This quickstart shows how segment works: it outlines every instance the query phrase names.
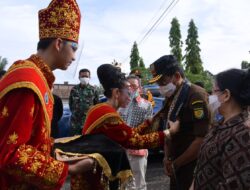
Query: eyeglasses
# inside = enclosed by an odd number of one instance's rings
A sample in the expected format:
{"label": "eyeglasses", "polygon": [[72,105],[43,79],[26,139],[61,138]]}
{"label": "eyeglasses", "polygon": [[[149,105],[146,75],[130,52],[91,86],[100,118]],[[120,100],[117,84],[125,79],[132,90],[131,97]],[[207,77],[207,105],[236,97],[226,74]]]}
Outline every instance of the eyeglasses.
{"label": "eyeglasses", "polygon": [[213,93],[220,92],[222,90],[218,89],[216,89],[212,90]]}
{"label": "eyeglasses", "polygon": [[68,41],[64,40],[63,42],[66,44],[69,44],[72,48],[75,52],[78,48],[78,44],[76,42]]}

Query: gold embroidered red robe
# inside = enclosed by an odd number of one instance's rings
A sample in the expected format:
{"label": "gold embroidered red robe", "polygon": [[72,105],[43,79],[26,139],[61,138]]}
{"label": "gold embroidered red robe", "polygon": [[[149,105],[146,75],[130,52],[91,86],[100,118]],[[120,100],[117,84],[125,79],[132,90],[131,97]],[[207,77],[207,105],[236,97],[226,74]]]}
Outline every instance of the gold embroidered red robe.
{"label": "gold embroidered red robe", "polygon": [[[104,134],[114,141],[126,148],[136,149],[149,148],[153,148],[158,147],[163,145],[164,141],[164,136],[163,132],[150,132],[152,131],[148,121],[146,121],[136,128],[132,128],[126,125],[116,110],[107,103],[101,103],[92,107],[87,114],[87,117],[82,131],[83,135],[86,134]],[[106,187],[105,183],[102,183],[102,179],[101,169],[99,168],[95,174],[91,171],[92,172],[87,172],[81,175],[73,176],[71,179],[71,186],[72,190],[79,190],[83,189],[88,190],[102,190]]]}
{"label": "gold embroidered red robe", "polygon": [[4,190],[7,189],[19,189],[23,190],[28,189],[60,189],[66,178],[68,171],[68,166],[61,162],[57,161],[50,156],[52,142],[50,136],[50,125],[52,116],[53,104],[53,98],[50,89],[54,81],[54,77],[51,71],[39,57],[32,55],[29,59],[22,61],[18,61],[14,63],[5,76],[0,81],[0,165],[0,188]]}
{"label": "gold embroidered red robe", "polygon": [[115,109],[106,103],[102,103],[92,107],[89,111],[83,129],[83,134],[96,134],[100,133],[104,134],[114,141],[120,144],[124,147],[133,149],[152,148],[158,147],[163,145],[164,140],[164,136],[163,132],[151,132],[151,129],[147,120],[138,127],[134,128],[129,127],[122,119]]}

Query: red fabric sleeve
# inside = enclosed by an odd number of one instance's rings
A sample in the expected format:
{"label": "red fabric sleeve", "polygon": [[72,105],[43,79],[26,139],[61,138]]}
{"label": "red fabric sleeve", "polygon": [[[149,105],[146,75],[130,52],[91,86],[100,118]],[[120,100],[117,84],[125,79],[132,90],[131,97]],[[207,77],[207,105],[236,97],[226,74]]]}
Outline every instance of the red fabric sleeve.
{"label": "red fabric sleeve", "polygon": [[38,118],[43,118],[43,111],[40,103],[34,92],[28,89],[15,89],[5,95],[0,102],[0,127],[1,131],[0,136],[0,168],[2,175],[5,173],[23,183],[31,184],[34,186],[45,189],[60,189],[67,176],[68,170],[68,166],[61,162],[57,161],[50,156],[50,151],[51,147],[50,142],[50,137],[44,132],[45,130],[44,121]]}
{"label": "red fabric sleeve", "polygon": [[93,132],[94,133],[102,133],[104,134],[116,142],[120,144],[126,148],[136,149],[151,148],[162,146],[164,142],[164,136],[163,132],[156,132],[145,134],[141,134],[137,133],[142,131],[140,130],[144,130],[144,128],[148,126],[144,125],[140,126],[142,127],[136,128],[134,129],[128,126],[124,123],[118,123],[120,122],[115,123],[113,119],[111,124],[107,124],[107,122],[101,127],[100,127]]}

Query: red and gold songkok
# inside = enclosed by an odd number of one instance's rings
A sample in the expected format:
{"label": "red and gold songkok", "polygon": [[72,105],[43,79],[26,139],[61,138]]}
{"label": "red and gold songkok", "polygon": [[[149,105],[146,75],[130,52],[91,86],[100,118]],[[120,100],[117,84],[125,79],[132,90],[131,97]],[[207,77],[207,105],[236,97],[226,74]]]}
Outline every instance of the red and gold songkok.
{"label": "red and gold songkok", "polygon": [[43,9],[39,11],[39,37],[41,41],[41,39],[52,38],[60,38],[78,43],[79,33],[80,28],[81,14],[78,6],[75,0],[53,0],[46,9]]}

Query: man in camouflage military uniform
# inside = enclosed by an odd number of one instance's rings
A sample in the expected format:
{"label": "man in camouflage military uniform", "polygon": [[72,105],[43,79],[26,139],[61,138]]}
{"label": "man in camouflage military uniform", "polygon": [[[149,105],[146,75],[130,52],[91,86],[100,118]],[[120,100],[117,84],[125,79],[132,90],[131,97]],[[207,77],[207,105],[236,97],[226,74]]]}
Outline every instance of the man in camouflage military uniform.
{"label": "man in camouflage military uniform", "polygon": [[90,75],[90,71],[87,69],[83,69],[79,71],[79,76],[80,84],[79,84],[72,88],[69,99],[69,106],[72,114],[71,117],[71,122],[70,135],[78,135],[82,134],[82,128],[85,121],[86,116],[87,112],[90,107],[91,106],[98,103],[99,96],[97,91],[94,87],[89,84]]}

